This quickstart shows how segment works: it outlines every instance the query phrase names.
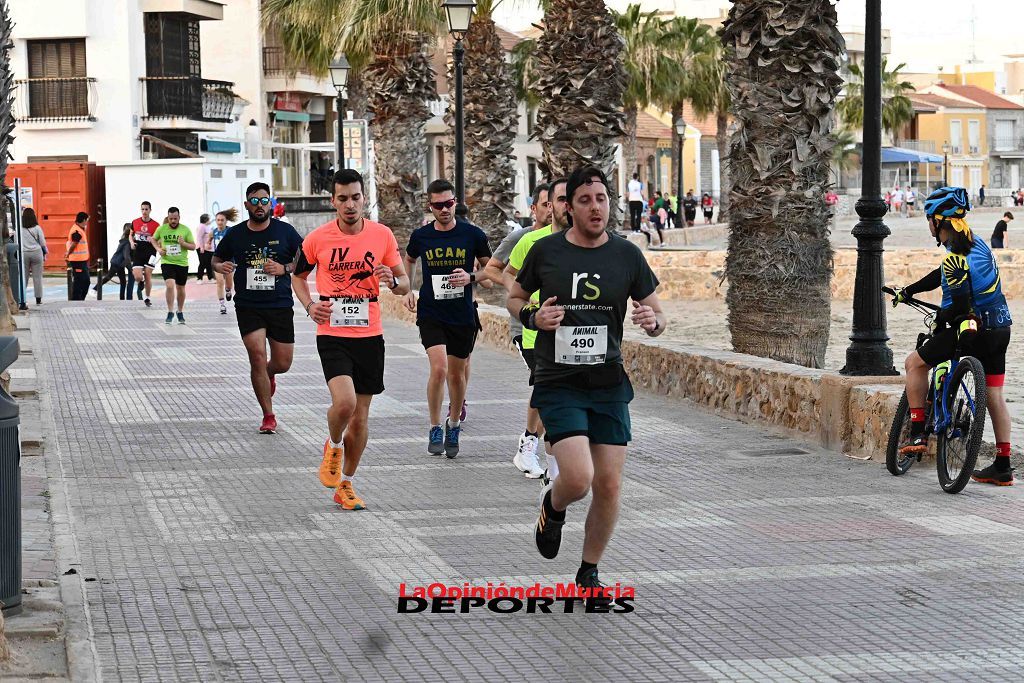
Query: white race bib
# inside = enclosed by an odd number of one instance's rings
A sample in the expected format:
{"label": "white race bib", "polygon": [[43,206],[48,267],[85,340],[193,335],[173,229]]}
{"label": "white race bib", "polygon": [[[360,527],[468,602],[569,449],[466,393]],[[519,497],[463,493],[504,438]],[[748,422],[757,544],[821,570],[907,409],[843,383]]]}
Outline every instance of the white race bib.
{"label": "white race bib", "polygon": [[606,324],[599,326],[566,326],[557,328],[555,332],[555,363],[570,365],[591,365],[604,363],[606,358],[608,333]]}
{"label": "white race bib", "polygon": [[463,298],[465,294],[465,287],[451,284],[447,279],[453,276],[447,275],[432,275],[432,287],[435,300],[446,300]]}
{"label": "white race bib", "polygon": [[330,327],[369,327],[369,299],[331,299],[332,305],[330,320]]}
{"label": "white race bib", "polygon": [[182,254],[181,247],[178,243],[167,243],[164,248],[167,256],[174,256]]}
{"label": "white race bib", "polygon": [[246,289],[253,291],[269,291],[275,289],[276,283],[276,277],[267,273],[264,269],[246,268]]}

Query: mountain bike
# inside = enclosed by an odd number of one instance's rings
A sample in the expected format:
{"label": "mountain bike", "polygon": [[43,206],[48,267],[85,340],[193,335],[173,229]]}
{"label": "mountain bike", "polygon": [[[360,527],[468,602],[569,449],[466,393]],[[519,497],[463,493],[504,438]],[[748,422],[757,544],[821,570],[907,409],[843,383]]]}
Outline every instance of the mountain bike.
{"label": "mountain bike", "polygon": [[[972,356],[962,354],[962,336],[958,335],[956,350],[952,359],[938,365],[929,372],[929,384],[926,406],[925,434],[936,434],[936,464],[939,483],[946,493],[958,493],[966,486],[974,470],[983,434],[986,411],[986,388],[985,373],[981,362]],[[894,477],[905,473],[923,456],[919,454],[900,455],[899,446],[908,441],[911,427],[910,408],[905,390],[897,408],[890,431],[886,454],[886,467]],[[903,302],[923,315],[928,332],[919,334],[916,349],[920,347],[933,337],[933,321],[939,306],[907,297]],[[898,292],[883,286],[882,291],[895,297]]]}

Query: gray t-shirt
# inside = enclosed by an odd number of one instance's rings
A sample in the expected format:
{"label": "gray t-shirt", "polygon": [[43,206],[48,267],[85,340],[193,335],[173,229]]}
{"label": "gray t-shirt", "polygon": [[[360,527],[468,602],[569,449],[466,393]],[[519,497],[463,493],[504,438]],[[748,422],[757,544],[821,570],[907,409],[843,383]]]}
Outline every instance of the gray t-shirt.
{"label": "gray t-shirt", "polygon": [[[520,239],[532,230],[532,228],[519,228],[512,231],[505,237],[494,251],[492,256],[503,263],[507,265],[512,251]],[[519,319],[510,315],[510,334],[513,338],[522,334],[522,326]]]}

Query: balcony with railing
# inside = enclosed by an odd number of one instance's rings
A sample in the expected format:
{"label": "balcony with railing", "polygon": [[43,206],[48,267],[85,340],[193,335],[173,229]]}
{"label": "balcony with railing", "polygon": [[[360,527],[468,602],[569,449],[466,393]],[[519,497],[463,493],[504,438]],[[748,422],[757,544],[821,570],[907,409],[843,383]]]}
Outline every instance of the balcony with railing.
{"label": "balcony with railing", "polygon": [[196,128],[222,130],[224,124],[232,121],[232,111],[237,97],[232,90],[234,83],[187,76],[152,76],[141,78],[142,118],[146,123],[145,127],[164,127],[176,120],[202,124]]}
{"label": "balcony with railing", "polygon": [[88,124],[95,121],[96,79],[88,77],[70,77],[66,78],[32,78],[15,80],[14,105],[15,120],[19,123]]}
{"label": "balcony with railing", "polygon": [[936,153],[936,146],[935,141],[931,140],[900,139],[896,146],[902,148],[916,151],[924,153]]}
{"label": "balcony with railing", "polygon": [[991,140],[991,154],[999,156],[1004,153],[1014,153],[1019,154],[1024,153],[1024,137],[1012,135],[996,135]]}
{"label": "balcony with railing", "polygon": [[283,76],[287,71],[287,66],[283,47],[273,46],[265,46],[263,49],[263,71],[265,76]]}

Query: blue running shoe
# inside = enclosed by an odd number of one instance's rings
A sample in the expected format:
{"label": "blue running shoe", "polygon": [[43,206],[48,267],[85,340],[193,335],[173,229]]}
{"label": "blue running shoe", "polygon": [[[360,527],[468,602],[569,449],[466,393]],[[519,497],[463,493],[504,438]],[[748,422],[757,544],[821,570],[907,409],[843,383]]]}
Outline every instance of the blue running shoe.
{"label": "blue running shoe", "polygon": [[444,431],[441,426],[431,426],[429,434],[428,449],[428,453],[432,455],[440,455],[444,453],[445,449],[444,441],[445,437]]}
{"label": "blue running shoe", "polygon": [[444,434],[444,447],[446,457],[450,459],[456,457],[459,451],[459,438],[461,430],[461,426],[452,427],[449,420],[446,418]]}
{"label": "blue running shoe", "polygon": [[186,324],[185,318],[183,314],[184,313],[180,311],[175,315],[177,315],[177,319],[178,323],[183,325]]}
{"label": "blue running shoe", "polygon": [[172,324],[173,320],[174,320],[174,316],[172,312],[168,312],[166,317],[165,322],[168,325]]}

